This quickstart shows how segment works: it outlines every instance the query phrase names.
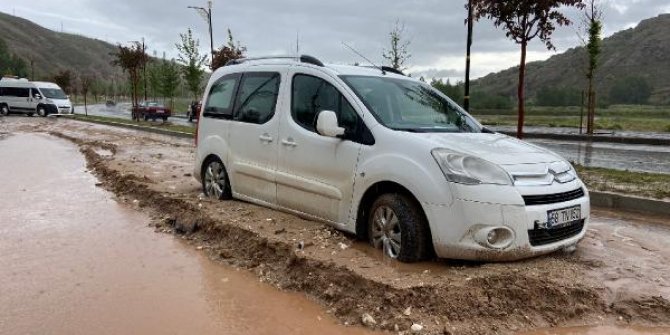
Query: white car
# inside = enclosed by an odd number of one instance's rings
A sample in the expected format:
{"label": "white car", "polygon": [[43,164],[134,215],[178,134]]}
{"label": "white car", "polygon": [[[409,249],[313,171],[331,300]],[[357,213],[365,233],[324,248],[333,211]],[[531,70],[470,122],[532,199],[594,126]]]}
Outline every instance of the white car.
{"label": "white car", "polygon": [[224,199],[236,198],[324,222],[366,240],[392,258],[407,262],[423,260],[435,255],[442,258],[477,260],[514,260],[574,247],[584,236],[590,215],[589,194],[571,164],[555,153],[507,136],[489,131],[450,99],[426,84],[386,68],[325,65],[312,56],[249,59],[238,61],[221,68],[212,75],[206,89],[196,137],[197,150],[194,175],[202,183],[204,194],[211,198]]}
{"label": "white car", "polygon": [[3,116],[15,113],[26,114],[29,116],[36,114],[45,117],[51,114],[73,114],[74,110],[73,105],[69,98],[57,84],[46,82],[31,82],[26,79],[4,78],[0,81],[0,112]]}

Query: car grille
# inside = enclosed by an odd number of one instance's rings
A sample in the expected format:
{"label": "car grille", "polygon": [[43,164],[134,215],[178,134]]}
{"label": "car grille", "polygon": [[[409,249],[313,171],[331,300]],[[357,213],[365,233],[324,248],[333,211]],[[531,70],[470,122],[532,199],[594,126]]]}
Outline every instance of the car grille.
{"label": "car grille", "polygon": [[534,229],[528,231],[530,244],[534,247],[537,246],[541,246],[564,240],[576,236],[580,234],[584,227],[585,222],[584,218],[567,226],[551,229]]}
{"label": "car grille", "polygon": [[577,221],[565,227],[549,229],[534,229],[528,231],[528,238],[530,241],[530,245],[535,247],[545,245],[564,240],[577,236],[584,228],[584,219]]}
{"label": "car grille", "polygon": [[585,195],[583,188],[578,189],[573,191],[563,193],[543,195],[529,195],[523,196],[526,206],[541,205],[559,203],[568,201],[578,199]]}

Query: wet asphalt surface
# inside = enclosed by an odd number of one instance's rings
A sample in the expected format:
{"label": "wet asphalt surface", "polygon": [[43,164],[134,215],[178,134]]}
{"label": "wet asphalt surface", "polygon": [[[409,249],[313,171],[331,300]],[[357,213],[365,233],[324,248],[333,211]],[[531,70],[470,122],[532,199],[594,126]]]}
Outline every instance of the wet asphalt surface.
{"label": "wet asphalt surface", "polygon": [[[87,106],[87,111],[89,115],[119,118],[124,118],[131,119],[130,104],[128,103],[120,103],[115,106],[107,106],[103,104],[96,104]],[[178,125],[193,126],[195,123],[188,122],[187,118],[179,116],[173,116],[168,119],[171,123]],[[75,106],[75,114],[79,114],[84,115],[86,112],[84,106]],[[161,120],[156,122],[162,122]]]}

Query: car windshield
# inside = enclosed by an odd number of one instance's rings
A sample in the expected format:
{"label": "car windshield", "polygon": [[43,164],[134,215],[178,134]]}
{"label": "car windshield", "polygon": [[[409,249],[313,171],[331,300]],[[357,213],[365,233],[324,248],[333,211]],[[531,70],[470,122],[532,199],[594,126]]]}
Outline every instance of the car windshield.
{"label": "car windshield", "polygon": [[46,98],[55,99],[66,99],[68,98],[64,92],[61,89],[57,88],[39,88],[39,89]]}
{"label": "car windshield", "polygon": [[348,84],[381,124],[391,129],[415,132],[481,132],[482,128],[479,124],[454,102],[427,84],[411,80],[387,77],[365,76],[340,76]]}

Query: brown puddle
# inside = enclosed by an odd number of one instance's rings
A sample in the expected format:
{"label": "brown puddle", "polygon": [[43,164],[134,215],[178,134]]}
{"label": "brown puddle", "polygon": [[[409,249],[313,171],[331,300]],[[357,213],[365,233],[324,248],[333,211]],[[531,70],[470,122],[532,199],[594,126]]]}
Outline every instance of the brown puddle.
{"label": "brown puddle", "polygon": [[580,327],[562,328],[542,330],[538,330],[530,332],[521,333],[520,335],[665,335],[670,334],[670,328],[655,328],[631,327],[597,326],[599,327]]}
{"label": "brown puddle", "polygon": [[168,236],[154,233],[147,225],[147,217],[114,201],[109,193],[95,187],[96,179],[86,172],[84,159],[73,144],[44,135],[18,134],[0,141],[0,312],[0,329],[2,334],[323,334],[363,334],[369,332],[360,328],[340,326],[320,307],[299,294],[281,292],[270,286],[260,283],[252,274],[214,263],[195,250]]}

